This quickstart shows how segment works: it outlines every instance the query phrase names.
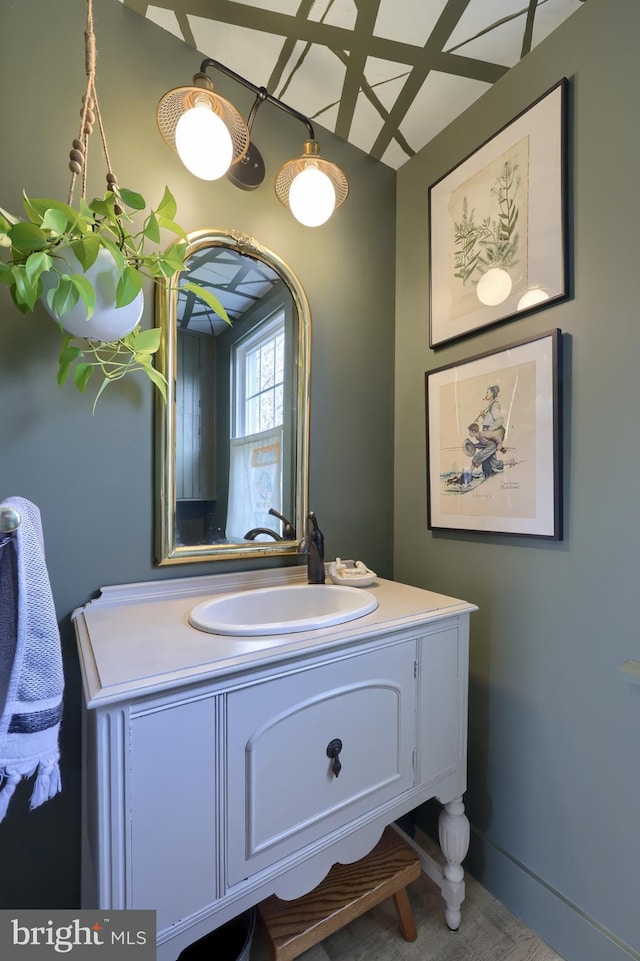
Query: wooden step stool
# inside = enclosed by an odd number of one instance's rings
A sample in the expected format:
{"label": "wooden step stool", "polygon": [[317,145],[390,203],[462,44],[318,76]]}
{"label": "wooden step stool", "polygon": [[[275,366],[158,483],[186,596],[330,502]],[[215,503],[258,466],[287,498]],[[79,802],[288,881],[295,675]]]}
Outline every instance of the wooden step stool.
{"label": "wooden step stool", "polygon": [[400,930],[405,940],[414,941],[418,936],[406,889],[407,885],[421,875],[420,860],[412,848],[405,843],[394,828],[387,827],[376,847],[364,858],[352,864],[336,864],[317,887],[299,899],[286,901],[272,896],[260,903],[258,908],[273,961],[290,961],[392,895],[398,915]]}

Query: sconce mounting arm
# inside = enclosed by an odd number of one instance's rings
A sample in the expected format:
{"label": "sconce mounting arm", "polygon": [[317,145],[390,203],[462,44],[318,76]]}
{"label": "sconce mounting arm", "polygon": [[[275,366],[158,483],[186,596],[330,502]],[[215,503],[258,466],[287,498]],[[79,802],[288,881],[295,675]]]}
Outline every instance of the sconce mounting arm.
{"label": "sconce mounting arm", "polygon": [[205,58],[200,65],[200,74],[206,76],[206,70],[211,67],[217,69],[225,75],[251,90],[257,97],[251,109],[247,123],[250,132],[258,107],[265,101],[272,104],[298,120],[305,125],[309,134],[309,139],[315,140],[314,129],[309,119],[304,115],[269,93],[265,86],[257,86],[225,65],[211,58]]}

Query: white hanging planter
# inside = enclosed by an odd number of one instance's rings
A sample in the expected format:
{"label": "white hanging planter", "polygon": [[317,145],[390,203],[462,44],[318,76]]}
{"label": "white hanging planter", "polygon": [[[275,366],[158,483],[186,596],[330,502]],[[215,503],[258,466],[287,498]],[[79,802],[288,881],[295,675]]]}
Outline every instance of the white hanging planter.
{"label": "white hanging planter", "polygon": [[46,295],[54,285],[54,279],[50,272],[42,275],[43,293],[41,300],[46,310],[52,318],[60,323],[69,334],[96,341],[108,342],[118,340],[133,330],[141,319],[144,305],[144,297],[142,289],[130,304],[120,307],[115,307],[115,298],[119,275],[114,259],[107,249],[101,247],[95,262],[85,271],[71,250],[67,247],[57,255],[67,264],[70,273],[80,273],[85,275],[95,289],[96,295],[96,307],[92,316],[87,320],[86,307],[82,300],[78,301],[72,309],[59,316],[48,306]]}

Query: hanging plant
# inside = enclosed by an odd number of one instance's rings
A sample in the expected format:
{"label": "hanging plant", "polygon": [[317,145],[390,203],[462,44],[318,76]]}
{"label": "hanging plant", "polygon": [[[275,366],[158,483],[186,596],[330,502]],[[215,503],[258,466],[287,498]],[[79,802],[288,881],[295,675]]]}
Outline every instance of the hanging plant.
{"label": "hanging plant", "polygon": [[[70,153],[71,184],[67,203],[49,199],[33,199],[22,193],[26,219],[20,219],[0,208],[0,282],[8,284],[14,304],[21,313],[31,312],[39,302],[59,324],[63,337],[59,358],[58,383],[63,384],[72,370],[75,385],[84,393],[94,369],[104,375],[93,406],[107,385],[134,371],[143,371],[166,398],[166,382],[152,361],[160,345],[160,329],[141,330],[139,323],[143,309],[143,278],[165,284],[176,272],[186,270],[187,233],[175,222],[176,202],[168,187],[157,207],[149,208],[140,193],[119,187],[111,166],[95,85],[95,39],[93,29],[92,0],[87,0],[86,60],[88,81],[82,105],[80,131]],[[87,156],[88,140],[97,118],[107,167],[107,191],[104,197],[86,201]],[[230,323],[222,304],[210,291],[189,282],[183,286],[199,296],[212,311]],[[78,205],[73,204],[76,180],[82,173],[82,189]],[[164,249],[159,249],[163,229],[175,239]]]}
{"label": "hanging plant", "polygon": [[[72,367],[74,383],[83,393],[94,369],[104,375],[96,400],[108,384],[134,371],[143,371],[165,396],[165,379],[153,365],[153,356],[160,346],[160,329],[141,330],[138,323],[141,315],[143,277],[163,283],[185,267],[186,233],[175,221],[176,203],[167,187],[158,207],[149,210],[141,194],[113,186],[103,199],[81,200],[78,208],[50,199],[33,199],[24,194],[24,205],[28,220],[19,220],[0,208],[0,244],[7,259],[0,262],[0,282],[8,283],[13,302],[23,314],[34,310],[40,301],[59,324],[64,335],[59,355],[58,383],[64,384]],[[207,290],[189,282],[185,285],[228,322],[228,318],[220,302]],[[163,228],[177,238],[163,250],[156,249]],[[139,231],[132,232],[133,215],[147,211]],[[101,327],[93,334],[97,309]]]}

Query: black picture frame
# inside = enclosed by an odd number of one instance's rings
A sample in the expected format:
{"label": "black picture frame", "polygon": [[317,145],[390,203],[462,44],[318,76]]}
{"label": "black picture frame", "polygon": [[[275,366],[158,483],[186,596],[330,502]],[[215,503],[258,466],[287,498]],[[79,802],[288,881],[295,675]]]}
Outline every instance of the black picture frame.
{"label": "black picture frame", "polygon": [[459,530],[562,540],[561,391],[561,330],[552,330],[425,373],[427,445],[427,513],[429,530]]}
{"label": "black picture frame", "polygon": [[538,311],[569,297],[567,198],[567,78],[561,80],[429,188],[428,195],[429,243],[429,343],[433,349],[485,328]]}

